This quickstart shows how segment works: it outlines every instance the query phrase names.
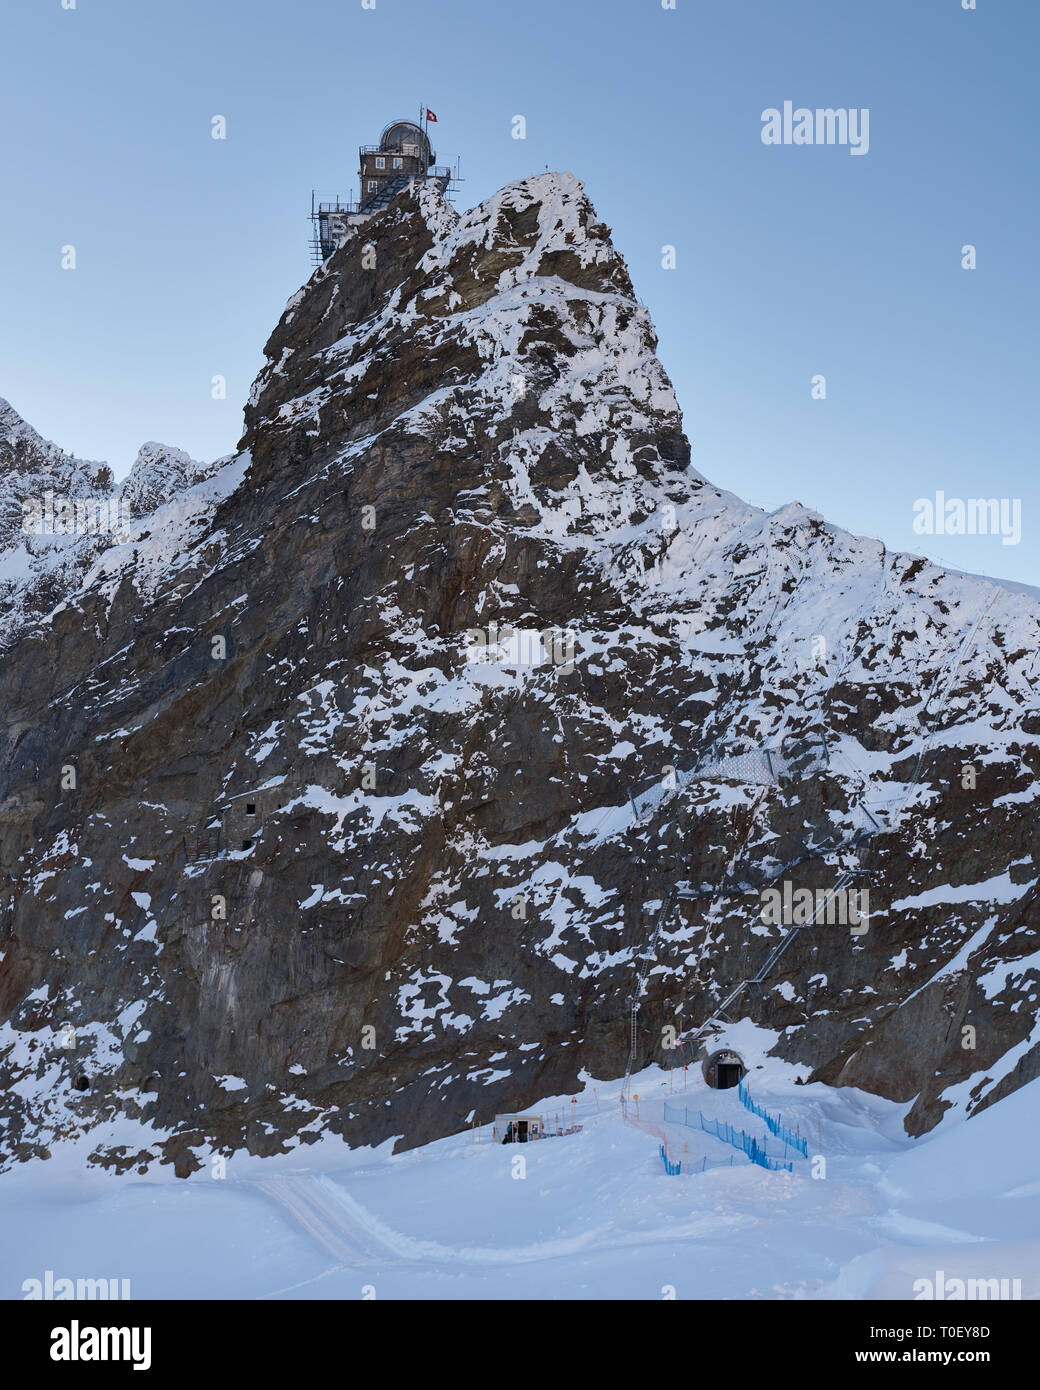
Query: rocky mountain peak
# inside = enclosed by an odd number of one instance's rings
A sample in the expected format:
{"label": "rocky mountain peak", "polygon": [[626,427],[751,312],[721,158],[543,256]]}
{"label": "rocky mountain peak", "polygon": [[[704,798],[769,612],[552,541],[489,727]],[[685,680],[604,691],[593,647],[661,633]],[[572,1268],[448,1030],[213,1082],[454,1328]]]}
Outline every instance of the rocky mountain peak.
{"label": "rocky mountain peak", "polygon": [[[9,1100],[3,1152],[25,1157],[62,1134],[90,1133],[96,1160],[122,1168],[167,1158],[188,1174],[210,1146],[281,1152],[324,1132],[409,1145],[577,1088],[581,1073],[624,1074],[633,1034],[629,1007],[638,974],[643,990],[633,1063],[676,1061],[664,1042],[679,1021],[704,1022],[730,990],[769,962],[785,930],[761,919],[762,894],[784,884],[814,891],[866,873],[872,904],[868,931],[804,930],[738,1007],[819,1080],[863,1086],[908,1103],[908,1128],[919,1134],[953,1105],[971,1114],[1038,1074],[1035,784],[1040,766],[1040,713],[1034,693],[1040,603],[843,532],[798,503],[768,514],[709,484],[692,467],[679,409],[624,264],[576,178],[553,173],[515,182],[461,217],[428,185],[404,193],[355,231],[286,306],[247,405],[240,454],[187,491],[191,460],[159,445],[140,460],[131,492],[160,505],[20,634],[5,656],[0,764],[0,1081]],[[137,1127],[137,1149],[104,1130],[116,1114]],[[53,1042],[65,1022],[76,1030],[71,1050]],[[967,1018],[978,1046],[958,1045]]]}
{"label": "rocky mountain peak", "polygon": [[379,442],[399,441],[406,452],[466,430],[474,435],[471,450],[452,448],[452,469],[469,515],[503,517],[559,535],[599,534],[645,518],[666,497],[669,481],[689,473],[689,448],[672,388],[655,355],[656,337],[646,309],[636,300],[625,265],[577,179],[555,172],[513,183],[461,217],[431,185],[397,198],[384,213],[359,227],[291,302],[264,350],[269,362],[252,389],[241,447],[252,449],[254,477],[265,480],[270,457],[288,453],[296,463],[320,451],[319,464]]}
{"label": "rocky mountain peak", "polygon": [[143,445],[128,477],[117,487],[108,464],[81,460],[41,437],[8,402],[0,400],[0,649],[9,647],[26,628],[45,616],[78,588],[103,552],[127,542],[130,522],[147,518],[184,491],[210,478],[221,464],[205,465],[193,460],[181,450],[153,442]]}
{"label": "rocky mountain peak", "polygon": [[135,518],[150,514],[178,493],[211,475],[212,468],[190,458],[187,453],[171,446],[151,441],[142,445],[130,471],[120,488],[119,495]]}
{"label": "rocky mountain peak", "polygon": [[46,490],[70,497],[90,497],[107,495],[113,485],[112,473],[107,464],[78,459],[41,437],[6,400],[0,399],[0,550],[19,543],[24,513],[22,503],[24,499],[41,497]]}

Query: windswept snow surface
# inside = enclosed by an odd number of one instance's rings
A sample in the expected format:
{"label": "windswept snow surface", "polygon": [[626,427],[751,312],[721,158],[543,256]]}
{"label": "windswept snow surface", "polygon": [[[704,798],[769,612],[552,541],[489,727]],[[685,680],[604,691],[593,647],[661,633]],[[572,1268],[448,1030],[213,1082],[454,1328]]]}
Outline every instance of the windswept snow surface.
{"label": "windswept snow surface", "polygon": [[352,1152],[328,1139],[273,1160],[236,1156],[217,1178],[212,1160],[188,1181],[161,1171],[139,1178],[84,1171],[79,1146],[56,1147],[52,1160],[23,1165],[6,1176],[0,1210],[6,1237],[0,1260],[0,1294],[21,1299],[24,1279],[129,1277],[132,1298],[629,1299],[730,1299],[913,1299],[915,1280],[1020,1278],[1022,1299],[1040,1297],[1040,1185],[1036,1177],[1035,1142],[1040,1125],[1040,1088],[1030,1084],[968,1122],[955,1115],[922,1140],[908,1140],[901,1125],[905,1108],[852,1089],[797,1084],[803,1070],[765,1056],[776,1036],[742,1021],[719,1040],[742,1052],[754,1098],[808,1138],[808,1158],[793,1157],[794,1174],[763,1172],[716,1138],[664,1119],[664,1104],[731,1122],[782,1155],[782,1148],[732,1092],[711,1092],[698,1072],[646,1070],[632,1080],[641,1121],[664,1128],[673,1156],[716,1165],[692,1174],[665,1175],[656,1136],[621,1120],[620,1083],[588,1080],[580,1096],[549,1098],[533,1109],[567,1126],[574,1111],[583,1131],[521,1147],[491,1143],[490,1126],[393,1157],[390,1147]]}

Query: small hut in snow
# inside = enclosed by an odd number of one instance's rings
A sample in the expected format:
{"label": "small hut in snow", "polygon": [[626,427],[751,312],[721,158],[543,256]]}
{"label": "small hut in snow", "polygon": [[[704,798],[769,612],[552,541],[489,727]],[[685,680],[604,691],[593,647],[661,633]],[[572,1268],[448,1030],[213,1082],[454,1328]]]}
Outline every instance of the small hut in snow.
{"label": "small hut in snow", "polygon": [[495,1115],[493,1134],[494,1142],[509,1143],[516,1142],[523,1143],[542,1138],[544,1134],[543,1116],[529,1113],[508,1113]]}

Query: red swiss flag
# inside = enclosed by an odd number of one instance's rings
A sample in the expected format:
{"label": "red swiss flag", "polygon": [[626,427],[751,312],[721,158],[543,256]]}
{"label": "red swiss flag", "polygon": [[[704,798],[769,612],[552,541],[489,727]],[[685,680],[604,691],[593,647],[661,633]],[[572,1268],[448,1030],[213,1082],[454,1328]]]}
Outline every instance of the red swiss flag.
{"label": "red swiss flag", "polygon": [[437,122],[437,118],[436,114],[427,108],[426,113],[426,118],[428,122]]}

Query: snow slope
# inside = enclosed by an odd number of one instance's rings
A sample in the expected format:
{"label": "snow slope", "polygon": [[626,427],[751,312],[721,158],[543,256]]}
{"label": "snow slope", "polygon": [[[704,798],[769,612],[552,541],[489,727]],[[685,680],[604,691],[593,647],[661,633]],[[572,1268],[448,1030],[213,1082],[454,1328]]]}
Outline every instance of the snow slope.
{"label": "snow slope", "polygon": [[[537,1108],[548,1120],[576,1109],[582,1132],[522,1147],[490,1143],[490,1127],[392,1157],[388,1147],[353,1152],[331,1138],[281,1159],[233,1158],[223,1179],[214,1179],[212,1163],[187,1181],[175,1180],[167,1168],[137,1179],[84,1170],[72,1148],[6,1175],[0,1205],[6,1236],[0,1262],[0,1297],[18,1298],[27,1277],[130,1277],[132,1298],[680,1299],[911,1299],[915,1280],[935,1277],[1022,1279],[1022,1298],[1040,1298],[1040,1190],[1031,1149],[1038,1131],[1040,1090],[1031,1084],[969,1123],[951,1118],[923,1140],[908,1140],[901,1126],[905,1108],[852,1089],[796,1084],[803,1070],[766,1057],[775,1038],[745,1020],[724,1038],[749,1061],[753,1096],[810,1137],[809,1159],[796,1161],[794,1175],[762,1171],[712,1137],[666,1124],[678,1150],[687,1138],[689,1160],[722,1164],[692,1175],[666,1176],[654,1137],[621,1120],[618,1083],[588,1081],[579,1097],[549,1099]],[[633,1080],[642,1119],[660,1122],[666,1098],[762,1135],[765,1127],[740,1105],[734,1092],[711,1092],[698,1076],[649,1068]],[[821,1143],[827,1175],[812,1177]]]}

